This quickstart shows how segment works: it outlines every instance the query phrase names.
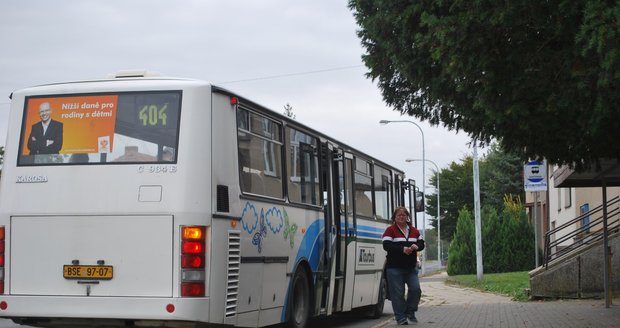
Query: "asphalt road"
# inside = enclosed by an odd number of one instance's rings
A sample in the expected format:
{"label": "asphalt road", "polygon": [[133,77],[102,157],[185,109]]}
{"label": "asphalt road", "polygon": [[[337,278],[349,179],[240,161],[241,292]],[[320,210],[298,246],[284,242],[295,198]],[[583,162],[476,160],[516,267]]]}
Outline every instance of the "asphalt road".
{"label": "asphalt road", "polygon": [[[314,319],[310,323],[309,327],[334,328],[364,328],[381,327],[385,325],[385,322],[393,317],[393,313],[390,302],[386,300],[383,316],[377,319],[373,319],[361,312],[354,312],[332,316],[331,317]],[[430,275],[442,269],[438,261],[426,261],[425,266],[425,274]],[[0,319],[0,328],[14,328],[18,327],[22,328],[33,327],[15,324],[10,320],[4,319]],[[275,328],[279,326],[271,326],[273,328]]]}

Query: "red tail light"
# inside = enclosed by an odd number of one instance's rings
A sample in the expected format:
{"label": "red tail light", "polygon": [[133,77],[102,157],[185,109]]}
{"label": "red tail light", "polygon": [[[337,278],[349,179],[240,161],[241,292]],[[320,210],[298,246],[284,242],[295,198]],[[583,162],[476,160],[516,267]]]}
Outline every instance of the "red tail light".
{"label": "red tail light", "polygon": [[181,287],[180,294],[184,297],[201,297],[205,295],[205,259],[206,241],[205,234],[207,229],[203,226],[183,226],[181,229]]}
{"label": "red tail light", "polygon": [[181,260],[181,264],[182,268],[204,268],[204,257],[202,256],[190,255],[182,255]]}
{"label": "red tail light", "polygon": [[183,241],[182,244],[182,253],[187,254],[197,254],[204,253],[204,241],[200,242],[187,241]]}
{"label": "red tail light", "polygon": [[199,297],[204,296],[205,292],[205,286],[203,281],[203,283],[193,282],[184,282],[181,286],[181,294],[182,296],[191,297]]}

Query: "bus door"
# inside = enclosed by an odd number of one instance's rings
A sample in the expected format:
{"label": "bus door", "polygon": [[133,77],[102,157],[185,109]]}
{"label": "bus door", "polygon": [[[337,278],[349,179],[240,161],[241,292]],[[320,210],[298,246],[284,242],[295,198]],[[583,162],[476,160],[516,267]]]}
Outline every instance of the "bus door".
{"label": "bus door", "polygon": [[344,184],[344,156],[341,150],[336,149],[332,151],[331,167],[332,171],[331,178],[333,183],[331,187],[333,198],[333,224],[331,228],[330,240],[333,257],[332,262],[332,271],[330,277],[330,286],[334,287],[331,289],[329,305],[330,311],[342,311],[342,307],[344,291],[346,249],[344,245],[345,224],[347,207],[346,201],[347,197]]}
{"label": "bus door", "polygon": [[[351,309],[353,290],[353,278],[355,266],[354,246],[348,246],[349,237],[355,238],[355,227],[353,223],[353,207],[351,199],[353,185],[351,181],[353,164],[352,163],[353,156],[338,149],[333,150],[330,146],[325,163],[332,163],[324,168],[330,173],[326,175],[326,198],[328,202],[325,227],[327,244],[325,258],[329,262],[327,271],[329,278],[329,289],[324,291],[324,300],[322,307],[328,315],[334,312],[346,311]],[[347,256],[347,247],[353,247],[351,255]],[[345,296],[345,290],[349,291]]]}
{"label": "bus door", "polygon": [[340,226],[339,231],[340,237],[338,245],[338,253],[339,257],[337,269],[339,279],[338,300],[338,308],[344,311],[349,311],[352,307],[352,303],[354,283],[356,259],[356,230],[353,212],[354,205],[353,202],[354,197],[353,174],[353,155],[349,153],[344,152],[342,156],[343,160],[340,165],[338,173],[340,182],[339,187],[339,193],[341,197],[340,203],[342,207],[340,213]]}
{"label": "bus door", "polygon": [[338,196],[338,187],[337,170],[335,165],[332,164],[337,162],[337,155],[334,151],[334,146],[328,142],[322,144],[322,156],[323,187],[325,235],[325,244],[323,257],[324,265],[323,273],[321,276],[323,282],[321,292],[320,290],[321,299],[320,304],[321,314],[331,315],[334,309],[334,291],[337,261],[337,245],[339,221],[338,209],[339,205]]}

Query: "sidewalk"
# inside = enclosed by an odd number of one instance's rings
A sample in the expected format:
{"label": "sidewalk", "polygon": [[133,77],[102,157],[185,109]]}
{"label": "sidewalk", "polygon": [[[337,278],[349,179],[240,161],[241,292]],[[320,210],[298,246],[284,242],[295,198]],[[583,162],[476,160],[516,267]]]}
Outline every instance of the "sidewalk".
{"label": "sidewalk", "polygon": [[[424,327],[449,328],[453,327],[466,328],[493,327],[560,327],[564,328],[605,327],[620,327],[620,299],[615,299],[611,308],[605,308],[605,300],[569,300],[516,302],[507,297],[466,288],[457,288],[445,284],[446,273],[443,272],[420,278],[422,293],[422,298],[417,314],[418,322],[415,326]],[[397,327],[393,317],[374,327]],[[386,301],[386,313],[392,313],[391,303]]]}

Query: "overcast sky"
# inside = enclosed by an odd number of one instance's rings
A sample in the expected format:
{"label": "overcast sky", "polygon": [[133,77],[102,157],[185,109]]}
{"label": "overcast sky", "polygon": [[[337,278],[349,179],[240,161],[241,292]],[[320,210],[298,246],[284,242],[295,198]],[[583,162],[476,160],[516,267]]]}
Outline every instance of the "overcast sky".
{"label": "overcast sky", "polygon": [[[285,0],[237,1],[186,0],[180,1],[146,0],[4,0],[0,17],[0,146],[5,144],[10,92],[21,88],[53,82],[102,78],[118,70],[139,68],[156,71],[168,76],[193,78],[213,82],[278,112],[288,103],[292,106],[297,120],[402,169],[421,185],[422,163],[405,163],[405,158],[422,158],[421,135],[417,127],[408,123],[378,124],[379,120],[412,120],[420,124],[425,136],[426,159],[434,161],[441,168],[472,153],[467,135],[432,126],[411,117],[402,117],[384,104],[377,85],[363,75],[367,72],[360,58],[364,51],[356,34],[357,26],[345,0],[289,1]],[[427,180],[434,169],[433,164],[427,164]]]}

